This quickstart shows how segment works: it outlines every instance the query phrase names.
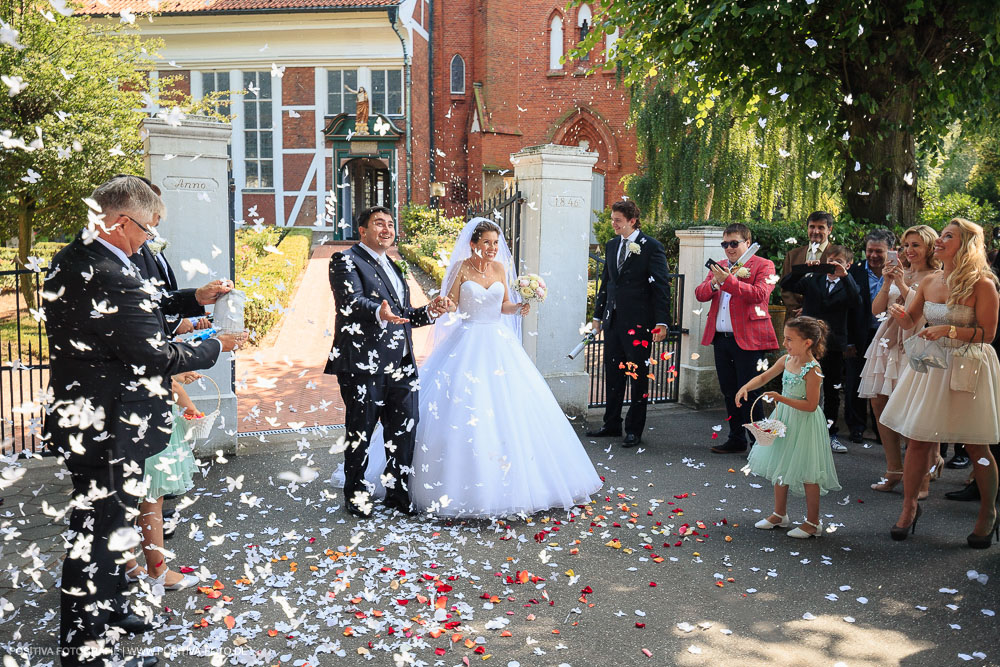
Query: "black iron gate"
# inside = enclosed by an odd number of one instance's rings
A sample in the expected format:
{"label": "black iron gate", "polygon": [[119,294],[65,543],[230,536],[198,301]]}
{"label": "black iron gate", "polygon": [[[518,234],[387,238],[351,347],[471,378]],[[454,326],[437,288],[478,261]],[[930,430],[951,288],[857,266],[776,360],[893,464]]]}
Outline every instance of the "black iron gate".
{"label": "black iron gate", "polygon": [[[678,378],[680,366],[680,350],[681,336],[688,331],[680,327],[683,311],[684,276],[680,274],[669,274],[670,284],[670,319],[671,323],[666,340],[651,345],[650,357],[652,364],[647,371],[652,377],[649,382],[649,404],[678,402]],[[605,371],[603,354],[604,350],[604,337],[603,332],[587,345],[585,352],[585,365],[590,378],[589,408],[603,407],[606,403]],[[596,263],[597,288],[599,291],[604,259],[596,255],[590,255]],[[626,390],[625,405],[631,404],[630,385]]]}
{"label": "black iron gate", "polygon": [[509,245],[514,261],[514,266],[519,274],[521,270],[520,238],[521,232],[521,211],[524,200],[515,182],[493,197],[477,202],[470,203],[467,209],[468,220],[474,217],[483,217],[495,222],[501,227],[504,237]]}
{"label": "black iron gate", "polygon": [[[34,399],[48,386],[48,352],[44,326],[41,291],[45,268],[38,272],[28,269],[0,270],[0,444],[0,451],[7,454],[28,450],[35,451],[40,449],[41,413]],[[21,277],[29,276],[34,297],[34,307],[27,303],[18,287]]]}

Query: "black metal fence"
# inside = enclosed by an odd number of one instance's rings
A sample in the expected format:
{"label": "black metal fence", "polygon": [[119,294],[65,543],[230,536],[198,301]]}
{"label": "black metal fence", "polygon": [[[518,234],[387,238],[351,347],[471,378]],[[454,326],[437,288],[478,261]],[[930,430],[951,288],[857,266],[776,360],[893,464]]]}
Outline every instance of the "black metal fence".
{"label": "black metal fence", "polygon": [[[686,329],[681,328],[683,310],[684,276],[680,274],[670,274],[670,325],[666,340],[651,344],[650,357],[652,364],[648,369],[637,369],[636,372],[646,372],[654,377],[649,380],[649,404],[678,402],[678,378],[680,366],[680,346],[682,334],[687,333]],[[589,408],[603,407],[606,403],[606,391],[604,357],[604,337],[603,332],[587,345],[585,352],[585,366],[590,378]],[[591,255],[597,263],[598,287],[604,259]],[[630,386],[626,389],[625,404],[631,404]]]}
{"label": "black metal fence", "polygon": [[[0,443],[0,451],[7,454],[28,449],[34,451],[40,448],[41,412],[34,399],[48,386],[48,355],[43,316],[44,303],[41,297],[44,269],[39,272],[20,268],[0,272],[0,283],[3,287],[0,297]],[[27,303],[18,286],[23,276],[29,276],[34,297],[34,305]]]}
{"label": "black metal fence", "polygon": [[484,217],[496,222],[501,228],[512,253],[517,273],[521,272],[521,214],[524,201],[516,183],[505,188],[495,196],[476,202],[471,202],[467,209],[468,220],[474,217]]}

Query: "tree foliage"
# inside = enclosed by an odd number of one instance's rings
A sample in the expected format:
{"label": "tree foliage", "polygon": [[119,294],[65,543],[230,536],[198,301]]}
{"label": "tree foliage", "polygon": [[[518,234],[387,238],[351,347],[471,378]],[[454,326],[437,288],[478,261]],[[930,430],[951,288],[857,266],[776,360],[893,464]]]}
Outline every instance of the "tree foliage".
{"label": "tree foliage", "polygon": [[915,139],[939,136],[955,118],[973,122],[996,114],[1000,92],[1000,73],[994,63],[1000,28],[1000,4],[992,0],[911,0],[903,2],[848,0],[834,3],[817,0],[610,0],[594,20],[594,29],[576,52],[585,53],[607,33],[619,30],[615,53],[630,83],[642,85],[650,75],[665,74],[675,77],[680,88],[697,94],[700,118],[708,119],[713,98],[731,99],[737,115],[769,126],[803,127],[815,133],[816,147],[839,161],[844,199],[853,217],[879,223],[912,223],[917,213]]}
{"label": "tree foliage", "polygon": [[0,95],[0,128],[5,136],[0,172],[6,190],[0,199],[0,235],[4,240],[17,236],[30,245],[32,228],[54,235],[79,228],[80,199],[89,195],[94,185],[119,172],[137,173],[141,168],[140,126],[149,65],[149,54],[140,39],[122,28],[52,11],[50,5],[6,1],[2,5],[3,21],[18,32],[19,48],[0,44],[0,71],[9,78],[20,77],[24,87],[14,95]]}
{"label": "tree foliage", "polygon": [[740,121],[731,105],[717,101],[707,116],[698,119],[698,105],[681,91],[677,91],[669,78],[659,77],[652,85],[633,87],[633,116],[642,159],[645,169],[628,182],[628,191],[643,211],[656,212],[672,220],[742,219],[804,219],[810,212],[821,208],[837,212],[840,208],[836,191],[839,180],[834,162],[825,153],[815,150],[815,137],[798,129],[785,127],[771,128],[754,123],[748,126]]}

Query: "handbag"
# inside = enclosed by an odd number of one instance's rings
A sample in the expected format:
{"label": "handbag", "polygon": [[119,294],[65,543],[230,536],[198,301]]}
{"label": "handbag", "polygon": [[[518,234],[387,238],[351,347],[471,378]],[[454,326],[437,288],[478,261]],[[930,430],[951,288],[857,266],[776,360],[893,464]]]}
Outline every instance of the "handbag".
{"label": "handbag", "polygon": [[923,338],[918,335],[913,335],[904,342],[904,346],[910,366],[917,372],[925,373],[930,368],[944,369],[949,367],[948,355],[937,342]]}
{"label": "handbag", "polygon": [[[983,359],[983,340],[977,347],[971,340],[964,346],[951,352],[952,365],[951,369],[950,388],[955,391],[974,393],[977,387],[979,375]],[[980,332],[981,328],[977,326],[976,330]]]}

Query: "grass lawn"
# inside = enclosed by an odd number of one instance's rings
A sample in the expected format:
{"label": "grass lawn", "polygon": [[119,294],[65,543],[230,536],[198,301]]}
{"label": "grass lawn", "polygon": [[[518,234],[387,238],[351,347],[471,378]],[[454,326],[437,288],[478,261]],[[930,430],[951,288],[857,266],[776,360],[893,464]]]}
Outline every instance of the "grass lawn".
{"label": "grass lawn", "polygon": [[[38,322],[29,314],[24,314],[21,319],[20,326],[20,336],[21,346],[19,355],[18,348],[18,325],[16,317],[12,315],[0,318],[0,361],[5,364],[9,364],[13,358],[20,357],[23,364],[39,363],[39,332],[41,332],[41,361],[48,361],[48,344],[43,325]],[[29,344],[31,348],[31,354],[29,358]]]}

